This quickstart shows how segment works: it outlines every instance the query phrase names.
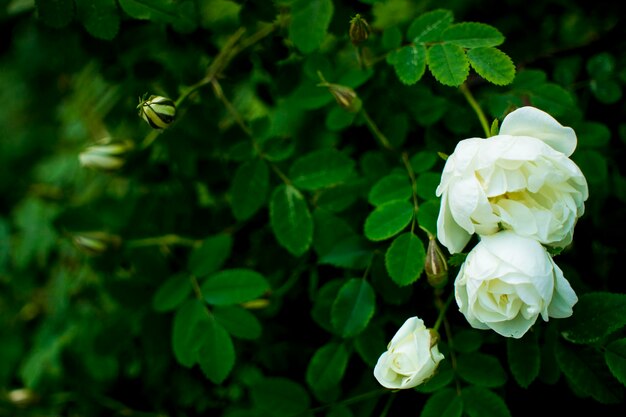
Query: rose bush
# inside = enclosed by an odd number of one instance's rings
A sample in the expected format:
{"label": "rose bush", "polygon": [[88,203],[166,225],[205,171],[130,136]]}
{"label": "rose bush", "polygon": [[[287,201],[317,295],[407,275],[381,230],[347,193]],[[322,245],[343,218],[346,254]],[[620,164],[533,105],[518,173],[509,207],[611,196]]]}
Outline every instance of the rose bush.
{"label": "rose bush", "polygon": [[394,389],[404,389],[414,387],[424,382],[434,374],[440,361],[445,357],[438,350],[437,341],[430,329],[426,328],[422,320],[417,317],[408,318],[394,336],[388,346],[388,350],[381,355],[374,369],[374,375],[380,384],[387,388]]}
{"label": "rose bush", "polygon": [[438,239],[453,253],[461,252],[473,233],[489,235],[504,229],[512,230],[520,235],[530,237],[546,245],[557,247],[564,247],[571,243],[576,220],[584,213],[584,203],[588,196],[588,186],[585,178],[578,166],[568,158],[573,152],[577,143],[575,132],[569,127],[564,127],[548,114],[533,107],[523,107],[508,114],[503,121],[498,135],[487,139],[473,138],[462,140],[447,160],[436,193],[442,197],[437,227]]}
{"label": "rose bush", "polygon": [[480,329],[492,329],[503,336],[518,338],[522,337],[541,315],[544,322],[551,318],[564,318],[572,315],[572,307],[578,300],[577,296],[562,272],[542,245],[534,239],[520,236],[510,231],[503,231],[492,235],[482,237],[479,243],[470,251],[455,280],[455,297],[460,310],[472,327]]}

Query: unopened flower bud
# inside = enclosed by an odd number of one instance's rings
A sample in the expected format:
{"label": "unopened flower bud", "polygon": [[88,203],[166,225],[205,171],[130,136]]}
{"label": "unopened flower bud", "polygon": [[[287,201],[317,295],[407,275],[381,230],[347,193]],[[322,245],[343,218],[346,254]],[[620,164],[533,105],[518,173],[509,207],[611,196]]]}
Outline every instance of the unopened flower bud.
{"label": "unopened flower bud", "polygon": [[327,87],[339,105],[349,112],[354,113],[358,112],[361,109],[362,103],[360,99],[352,88],[338,84],[328,83],[320,73],[319,75],[322,81],[318,86]]}
{"label": "unopened flower bud", "polygon": [[369,24],[367,22],[360,14],[356,14],[351,20],[350,23],[349,36],[353,45],[357,45],[367,40],[369,36],[370,30]]}
{"label": "unopened flower bud", "polygon": [[121,239],[119,236],[113,235],[100,231],[90,231],[88,232],[82,232],[78,233],[73,236],[73,241],[76,246],[83,251],[91,255],[96,255],[101,254],[111,249],[117,248],[121,243]]}
{"label": "unopened flower bud", "polygon": [[12,403],[18,406],[22,407],[30,405],[37,402],[39,398],[37,394],[31,390],[27,388],[21,388],[12,390],[7,393],[7,399]]}
{"label": "unopened flower bud", "polygon": [[79,161],[82,166],[105,171],[113,171],[122,167],[126,161],[126,156],[133,148],[133,143],[129,141],[114,141],[109,138],[104,138],[87,148],[79,154]]}
{"label": "unopened flower bud", "polygon": [[425,272],[430,285],[435,288],[441,288],[445,286],[448,280],[448,268],[446,260],[434,236],[430,236],[425,262]]}
{"label": "unopened flower bud", "polygon": [[161,129],[168,127],[174,120],[176,113],[176,109],[174,101],[166,97],[151,95],[150,97],[141,99],[137,108],[139,111],[139,116],[145,120],[152,128]]}

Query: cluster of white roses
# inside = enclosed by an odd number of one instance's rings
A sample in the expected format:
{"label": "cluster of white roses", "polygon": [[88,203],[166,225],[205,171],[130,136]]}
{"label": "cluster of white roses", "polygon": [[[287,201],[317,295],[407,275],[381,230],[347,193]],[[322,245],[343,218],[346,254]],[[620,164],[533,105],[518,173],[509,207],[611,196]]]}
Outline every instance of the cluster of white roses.
{"label": "cluster of white roses", "polygon": [[[447,159],[436,194],[442,198],[437,226],[438,239],[452,254],[461,252],[475,232],[481,239],[469,253],[455,280],[455,298],[460,310],[473,328],[491,329],[506,337],[521,338],[541,315],[542,319],[569,317],[578,298],[545,247],[563,248],[571,243],[575,224],[584,211],[584,203],[588,197],[587,182],[580,169],[569,157],[576,147],[577,139],[573,129],[563,126],[547,113],[532,107],[522,107],[508,114],[503,121],[498,135],[487,139],[473,138],[460,141],[452,155]],[[404,323],[376,364],[374,374],[381,385],[393,389],[415,387],[433,375],[443,356],[438,350],[435,338],[420,318],[412,317]]]}
{"label": "cluster of white roses", "polygon": [[460,310],[472,326],[479,329],[492,329],[503,336],[521,338],[536,321],[539,315],[544,319],[569,317],[578,298],[544,246],[561,248],[571,244],[575,223],[584,211],[584,203],[588,196],[587,182],[580,169],[569,157],[576,147],[577,139],[573,129],[563,126],[545,112],[532,107],[522,107],[508,114],[502,123],[499,135],[487,139],[473,138],[459,142],[453,154],[447,159],[437,193],[442,199],[438,222],[438,238],[452,254],[462,251],[473,233],[480,235],[480,241],[469,253],[455,281],[455,297]]}

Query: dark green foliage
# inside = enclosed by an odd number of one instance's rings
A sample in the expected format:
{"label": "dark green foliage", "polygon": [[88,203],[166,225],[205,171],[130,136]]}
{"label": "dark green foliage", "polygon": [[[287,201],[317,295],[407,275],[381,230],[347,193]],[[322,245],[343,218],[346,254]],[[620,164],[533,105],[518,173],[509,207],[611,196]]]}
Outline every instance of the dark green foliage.
{"label": "dark green foliage", "polygon": [[[626,224],[626,108],[622,99],[626,78],[626,37],[619,3],[593,7],[584,2],[347,0],[16,0],[3,3],[0,18],[3,30],[0,63],[0,309],[0,417],[73,416],[373,417],[377,416],[516,417],[536,414],[537,404],[556,403],[563,415],[591,407],[594,415],[623,415],[626,374],[626,290],[622,262],[626,248],[622,224]],[[475,99],[494,135],[506,114],[523,105],[539,107],[576,131],[578,143],[572,158],[588,178],[590,195],[570,246],[551,252],[579,298],[571,318],[538,320],[522,339],[507,339],[487,330],[473,329],[458,311],[453,281],[469,251],[451,256],[443,248],[449,270],[448,284],[435,291],[422,276],[429,238],[436,237],[440,198],[435,194],[446,159],[461,139],[489,136],[467,97]],[[429,328],[437,326],[438,345],[445,358],[433,376],[415,389],[393,393],[380,387],[372,371],[399,326],[411,316],[419,316]],[[99,171],[81,166],[77,155],[106,137],[133,144],[116,170]],[[177,111],[160,129],[153,129],[137,115],[137,97],[169,97]],[[349,36],[350,20],[358,13],[368,23],[369,35],[354,45]],[[95,233],[103,240],[88,251],[75,237]]]}

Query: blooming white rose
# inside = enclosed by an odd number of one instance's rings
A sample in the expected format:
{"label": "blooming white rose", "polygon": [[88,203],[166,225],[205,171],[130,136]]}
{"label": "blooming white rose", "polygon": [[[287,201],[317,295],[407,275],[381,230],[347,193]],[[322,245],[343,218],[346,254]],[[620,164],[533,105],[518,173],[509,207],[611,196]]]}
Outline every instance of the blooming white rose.
{"label": "blooming white rose", "polygon": [[503,231],[492,235],[483,236],[478,244],[470,251],[455,280],[455,298],[460,310],[472,327],[480,329],[492,329],[503,336],[521,338],[535,322],[540,314],[545,322],[550,318],[564,318],[572,315],[572,307],[578,300],[574,291],[546,250],[540,243],[530,238],[520,236],[510,231]]}
{"label": "blooming white rose", "polygon": [[531,237],[548,246],[564,247],[571,243],[576,220],[584,213],[584,202],[588,197],[588,188],[586,180],[578,166],[568,158],[576,148],[577,138],[573,130],[560,124],[547,113],[532,107],[523,107],[508,114],[503,121],[498,135],[487,139],[473,138],[462,140],[447,160],[436,193],[442,197],[437,226],[438,239],[453,253],[462,251],[473,233],[488,235],[503,229],[513,230],[519,235]]}
{"label": "blooming white rose", "polygon": [[394,389],[404,389],[414,387],[424,382],[434,374],[440,361],[445,357],[439,352],[436,338],[432,335],[431,330],[426,328],[422,320],[417,317],[408,318],[392,339],[388,346],[388,350],[381,355],[374,369],[374,375],[380,384],[387,388]]}

